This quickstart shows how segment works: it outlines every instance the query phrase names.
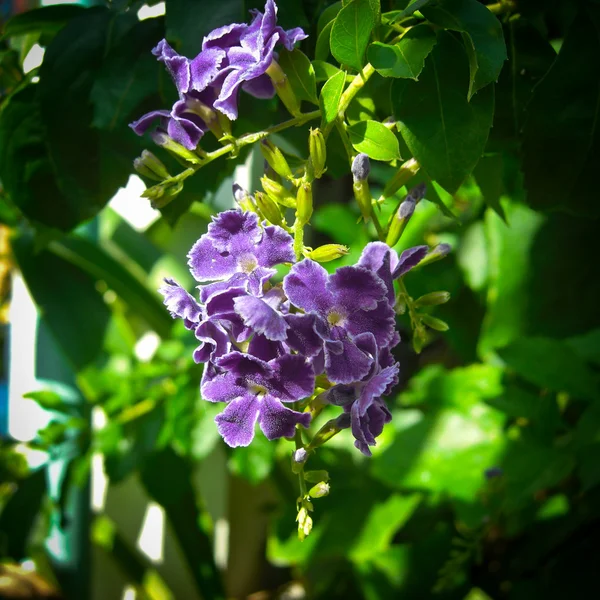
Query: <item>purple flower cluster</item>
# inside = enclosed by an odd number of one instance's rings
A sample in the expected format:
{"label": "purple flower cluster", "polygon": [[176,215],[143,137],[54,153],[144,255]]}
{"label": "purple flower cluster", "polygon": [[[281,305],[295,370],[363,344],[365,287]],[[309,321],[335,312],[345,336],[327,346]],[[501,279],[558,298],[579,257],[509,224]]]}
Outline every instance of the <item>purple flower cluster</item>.
{"label": "purple flower cluster", "polygon": [[257,98],[270,98],[276,93],[267,71],[276,56],[275,47],[279,44],[292,51],[295,43],[307,37],[300,27],[285,31],[277,25],[277,7],[274,0],[267,0],[264,14],[257,10],[250,11],[253,16],[251,24],[231,24],[214,30],[204,38],[201,52],[192,60],[177,54],[164,39],[154,48],[153,53],[166,67],[173,79],[180,97],[170,110],[158,110],[149,112],[130,125],[138,135],[142,135],[154,121],[159,120],[159,130],[164,131],[174,140],[190,150],[195,149],[203,135],[209,127],[211,119],[216,118],[215,109],[230,119],[236,119],[238,115],[238,97],[240,88]]}
{"label": "purple flower cluster", "polygon": [[314,392],[316,376],[324,374],[332,385],[324,396],[327,402],[342,407],[341,427],[352,427],[356,447],[367,456],[390,416],[382,397],[389,393],[397,381],[399,368],[390,351],[400,340],[395,328],[393,280],[418,264],[428,251],[425,245],[405,251],[400,257],[384,243],[368,243],[356,265],[340,267],[331,275],[319,264],[309,259],[294,263],[281,285],[272,285],[276,265],[294,262],[293,239],[280,227],[260,223],[255,213],[230,210],[218,215],[188,254],[191,274],[199,283],[199,302],[170,278],[161,289],[165,304],[173,316],[183,319],[186,326],[194,331],[199,344],[194,354],[195,361],[205,363],[201,386],[202,396],[209,401],[227,403],[216,419],[219,432],[229,446],[246,446],[253,440],[256,421],[268,439],[293,436],[297,424],[309,427],[311,417],[309,412],[300,412],[284,405],[309,399]]}

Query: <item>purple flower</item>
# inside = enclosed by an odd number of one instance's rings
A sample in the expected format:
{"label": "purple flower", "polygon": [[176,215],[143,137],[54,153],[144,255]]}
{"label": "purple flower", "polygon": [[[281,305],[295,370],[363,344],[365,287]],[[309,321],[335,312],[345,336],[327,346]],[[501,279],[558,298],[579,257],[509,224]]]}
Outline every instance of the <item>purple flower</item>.
{"label": "purple flower", "polygon": [[246,289],[253,295],[258,296],[262,295],[263,284],[277,271],[273,267],[278,264],[294,261],[293,241],[290,235],[281,228],[276,226],[259,227],[257,214],[235,210],[231,210],[219,214],[208,227],[208,232],[199,239],[188,254],[190,271],[198,282],[215,282],[201,287],[200,300],[205,303],[212,295],[235,287]]}
{"label": "purple flower", "polygon": [[219,432],[227,444],[232,447],[249,445],[254,437],[254,429],[257,421],[266,437],[270,440],[282,437],[293,437],[297,423],[307,428],[311,419],[310,413],[300,413],[286,407],[281,403],[290,403],[310,396],[314,389],[314,373],[311,366],[300,356],[286,354],[267,362],[255,357],[237,352],[232,352],[216,360],[217,367],[225,371],[203,381],[201,391],[204,398],[214,402],[227,402],[227,406],[215,419]]}
{"label": "purple flower", "polygon": [[372,334],[378,345],[387,346],[394,337],[394,312],[389,303],[385,284],[375,273],[361,266],[348,266],[339,268],[333,275],[329,275],[323,267],[308,258],[293,266],[289,274],[285,277],[283,286],[287,297],[293,305],[304,310],[307,314],[287,319],[294,331],[288,338],[289,347],[313,357],[323,348],[325,370],[330,380],[336,383],[349,383],[360,380],[369,372],[373,359],[355,344],[353,337],[367,332]]}
{"label": "purple flower", "polygon": [[203,39],[203,52],[210,50],[220,50],[225,52],[225,58],[220,67],[219,74],[213,85],[219,89],[218,97],[213,106],[231,119],[236,119],[238,115],[237,98],[240,87],[257,98],[271,98],[274,94],[274,88],[269,77],[266,73],[274,58],[274,49],[277,44],[283,44],[288,50],[292,50],[295,43],[308,37],[299,27],[286,32],[276,24],[277,7],[274,0],[267,0],[264,14],[257,10],[252,10],[253,19],[250,25],[242,24],[233,24],[216,29]]}
{"label": "purple flower", "polygon": [[360,381],[349,385],[337,385],[328,390],[326,398],[329,403],[343,407],[344,415],[337,422],[343,427],[351,427],[355,440],[355,445],[364,455],[371,456],[369,447],[376,444],[375,440],[381,433],[385,424],[391,420],[391,414],[382,398],[398,380],[399,364],[394,362],[385,367],[381,365],[377,343],[374,336],[369,333],[359,335],[355,339],[356,345],[373,359],[369,373]]}
{"label": "purple flower", "polygon": [[179,99],[170,110],[154,110],[129,125],[139,135],[143,135],[153,122],[158,121],[159,130],[166,132],[168,136],[191,151],[196,148],[201,138],[208,128],[206,121],[211,113],[216,96],[215,91],[209,86],[218,74],[221,63],[225,57],[225,52],[217,48],[212,48],[202,52],[192,61],[176,53],[166,41],[162,40],[151,52],[163,63],[171,75],[178,91]]}
{"label": "purple flower", "polygon": [[164,297],[164,303],[173,318],[179,318],[183,319],[186,326],[189,329],[193,328],[200,320],[202,310],[200,306],[192,296],[174,280],[169,278],[164,279],[165,284],[158,290]]}

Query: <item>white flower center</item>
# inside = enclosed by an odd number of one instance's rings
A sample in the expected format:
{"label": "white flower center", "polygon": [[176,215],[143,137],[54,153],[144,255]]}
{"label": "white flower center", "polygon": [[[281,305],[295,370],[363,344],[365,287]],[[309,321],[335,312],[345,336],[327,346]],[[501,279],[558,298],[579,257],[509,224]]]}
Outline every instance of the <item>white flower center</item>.
{"label": "white flower center", "polygon": [[238,260],[238,267],[241,272],[246,273],[250,273],[255,270],[258,265],[258,262],[255,256],[251,254],[246,254],[241,256]]}

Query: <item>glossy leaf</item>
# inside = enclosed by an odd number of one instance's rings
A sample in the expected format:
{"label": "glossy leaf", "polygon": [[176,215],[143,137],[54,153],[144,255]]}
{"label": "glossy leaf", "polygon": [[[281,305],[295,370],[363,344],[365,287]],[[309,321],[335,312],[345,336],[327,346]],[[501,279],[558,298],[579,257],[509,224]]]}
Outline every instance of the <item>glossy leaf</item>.
{"label": "glossy leaf", "polygon": [[314,70],[315,74],[316,82],[321,82],[326,81],[341,70],[331,64],[321,60],[313,60],[312,63]]}
{"label": "glossy leaf", "polygon": [[434,3],[430,3],[422,9],[424,16],[431,22],[444,28],[462,33],[470,64],[470,80],[468,94],[469,99],[482,88],[497,80],[507,55],[502,29],[499,20],[488,9],[476,0],[438,0]]}
{"label": "glossy leaf", "polygon": [[365,121],[360,121],[347,128],[348,135],[353,146],[358,152],[362,152],[366,154],[371,158],[375,160],[388,161],[401,158],[399,148],[398,140],[392,131],[380,122],[369,120]]}
{"label": "glossy leaf", "polygon": [[334,121],[338,115],[338,110],[346,79],[346,75],[343,71],[339,71],[325,83],[321,91],[319,99],[319,104],[321,108],[323,124],[326,125]]}
{"label": "glossy leaf", "polygon": [[330,46],[332,54],[340,64],[349,66],[359,71],[365,64],[364,57],[373,29],[376,24],[377,13],[371,0],[353,0],[341,9],[334,22],[331,32]]}
{"label": "glossy leaf", "polygon": [[332,20],[325,26],[318,36],[315,49],[315,60],[327,61],[329,57],[330,53],[330,42],[331,32],[333,27],[334,21]]}
{"label": "glossy leaf", "polygon": [[594,217],[600,216],[600,204],[597,199],[597,166],[600,153],[600,89],[597,82],[600,77],[600,10],[591,7],[572,23],[558,57],[545,77],[537,86],[528,106],[527,117],[523,132],[523,169],[528,202],[534,209],[543,210],[560,209],[567,212]]}
{"label": "glossy leaf", "polygon": [[317,34],[320,34],[326,26],[334,20],[341,9],[343,4],[340,0],[332,4],[323,10],[319,17],[317,25]]}
{"label": "glossy leaf", "polygon": [[435,180],[450,193],[454,193],[473,169],[482,155],[492,122],[493,110],[493,90],[490,86],[468,102],[464,92],[468,84],[467,58],[459,43],[449,33],[443,32],[438,35],[438,43],[427,59],[425,67],[418,81],[396,80],[392,86],[392,102],[399,129],[408,147],[431,179]]}
{"label": "glossy leaf", "polygon": [[426,25],[417,25],[409,30],[398,43],[391,45],[375,42],[368,47],[368,59],[379,74],[385,77],[412,78],[416,80],[424,67],[424,62],[436,43],[436,37],[431,28]]}
{"label": "glossy leaf", "polygon": [[307,56],[297,49],[295,49],[291,52],[283,49],[279,54],[279,63],[286,74],[295,94],[298,99],[308,101],[318,105],[316,85],[315,71],[313,66]]}

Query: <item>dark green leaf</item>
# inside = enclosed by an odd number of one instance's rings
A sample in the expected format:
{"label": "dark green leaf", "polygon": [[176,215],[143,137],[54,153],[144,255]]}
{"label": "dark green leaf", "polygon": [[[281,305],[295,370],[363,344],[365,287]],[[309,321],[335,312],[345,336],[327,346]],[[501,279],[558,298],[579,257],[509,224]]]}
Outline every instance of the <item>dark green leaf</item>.
{"label": "dark green leaf", "polygon": [[346,79],[346,75],[343,71],[339,71],[326,82],[323,87],[320,94],[319,102],[322,114],[323,126],[335,121],[338,115],[338,110]]}
{"label": "dark green leaf", "polygon": [[422,24],[411,28],[397,44],[391,45],[375,42],[368,48],[368,60],[383,77],[393,77],[417,79],[423,68],[425,59],[431,51],[436,42],[436,36],[428,25]]}
{"label": "dark green leaf", "polygon": [[430,177],[451,193],[455,192],[475,166],[482,155],[492,122],[493,110],[493,88],[489,87],[468,102],[464,92],[468,83],[467,58],[459,43],[449,33],[440,32],[438,43],[427,59],[425,67],[418,82],[406,80],[395,80],[392,86],[392,102],[399,129],[408,147]]}
{"label": "dark green leaf", "polygon": [[377,14],[371,0],[351,0],[338,14],[333,24],[330,41],[331,53],[341,64],[349,66],[359,71],[364,65],[364,56],[373,29],[376,24]]}
{"label": "dark green leaf", "polygon": [[293,90],[297,98],[301,100],[305,100],[318,105],[316,85],[315,72],[313,66],[308,58],[300,50],[295,49],[291,52],[284,49],[279,54],[279,63],[286,74]]}
{"label": "dark green leaf", "polygon": [[315,74],[316,82],[321,82],[326,81],[340,71],[337,67],[326,62],[321,60],[314,60],[312,63],[314,70]]}
{"label": "dark green leaf", "polygon": [[422,9],[424,16],[433,23],[447,29],[462,32],[470,64],[470,81],[468,95],[469,99],[482,88],[497,80],[507,55],[502,29],[499,21],[487,8],[475,0],[438,0]]}
{"label": "dark green leaf", "polygon": [[79,15],[85,10],[83,6],[59,4],[60,5],[45,6],[15,15],[7,21],[3,28],[3,33],[2,37],[13,37],[33,33],[48,34],[53,35],[62,28],[71,19]]}
{"label": "dark green leaf", "polygon": [[487,205],[491,208],[506,222],[506,215],[500,201],[501,196],[504,190],[503,179],[503,160],[501,154],[490,156],[486,156],[481,159],[475,168],[473,174]]}
{"label": "dark green leaf", "polygon": [[583,13],[573,22],[556,61],[543,79],[536,87],[528,108],[523,134],[523,169],[528,203],[537,210],[550,210],[559,208],[571,213],[596,217],[600,216],[600,204],[597,197],[597,167],[600,154],[600,89],[600,10],[590,7],[588,14]]}
{"label": "dark green leaf", "polygon": [[329,58],[330,52],[330,42],[331,32],[333,27],[334,21],[330,21],[323,29],[319,35],[317,39],[315,50],[315,59],[325,61]]}
{"label": "dark green leaf", "polygon": [[522,377],[528,381],[544,389],[548,389],[555,392],[566,392],[577,397],[590,399],[599,397],[598,379],[594,373],[580,357],[564,342],[547,338],[520,338],[497,352],[505,362]]}
{"label": "dark green leaf", "polygon": [[319,17],[317,25],[317,35],[319,35],[327,25],[335,19],[342,7],[342,2],[338,1],[325,8]]}
{"label": "dark green leaf", "polygon": [[398,15],[394,18],[394,22],[404,18],[405,18],[413,14],[417,11],[419,11],[425,6],[431,2],[431,0],[411,0],[403,11],[399,11]]}
{"label": "dark green leaf", "polygon": [[398,140],[392,131],[380,122],[368,120],[358,122],[347,128],[348,135],[353,146],[358,152],[362,152],[366,154],[371,158],[375,160],[388,161],[401,158],[399,148]]}
{"label": "dark green leaf", "polygon": [[578,355],[590,362],[600,366],[600,329],[594,329],[583,335],[568,339],[567,344],[576,351]]}

